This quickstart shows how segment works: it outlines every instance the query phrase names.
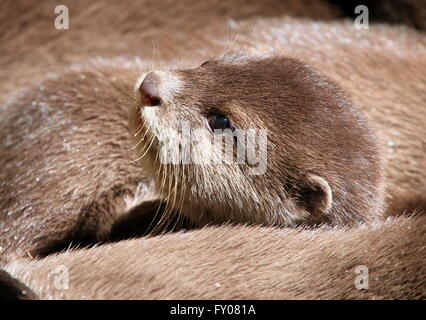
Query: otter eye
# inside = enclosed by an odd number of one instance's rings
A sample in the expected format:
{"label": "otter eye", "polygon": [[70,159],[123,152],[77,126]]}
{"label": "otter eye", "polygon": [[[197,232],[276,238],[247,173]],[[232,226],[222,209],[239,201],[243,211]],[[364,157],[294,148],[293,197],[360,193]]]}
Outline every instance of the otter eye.
{"label": "otter eye", "polygon": [[229,129],[231,128],[230,123],[230,122],[225,116],[217,115],[212,115],[208,117],[208,121],[209,125],[213,132],[216,129],[220,130]]}
{"label": "otter eye", "polygon": [[210,63],[210,62],[211,61],[207,60],[201,64],[200,67],[206,66],[206,65]]}

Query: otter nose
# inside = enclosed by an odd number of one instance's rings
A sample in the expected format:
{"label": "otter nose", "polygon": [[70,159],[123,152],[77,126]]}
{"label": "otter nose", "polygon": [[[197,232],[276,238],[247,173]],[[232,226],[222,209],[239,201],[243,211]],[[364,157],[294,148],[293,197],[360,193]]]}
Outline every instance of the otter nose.
{"label": "otter nose", "polygon": [[141,95],[141,101],[144,106],[157,106],[161,104],[160,89],[159,90],[161,80],[159,75],[155,72],[151,72],[146,75],[139,88]]}

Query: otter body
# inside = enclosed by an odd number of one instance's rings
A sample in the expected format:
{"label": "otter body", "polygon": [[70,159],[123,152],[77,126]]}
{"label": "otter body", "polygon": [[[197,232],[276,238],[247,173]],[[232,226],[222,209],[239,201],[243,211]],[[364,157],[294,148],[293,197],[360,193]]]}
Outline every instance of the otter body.
{"label": "otter body", "polygon": [[282,229],[253,226],[225,226],[209,227],[187,233],[177,233],[146,239],[134,239],[87,249],[71,250],[34,261],[18,259],[3,267],[13,276],[34,290],[35,294],[42,299],[424,299],[426,290],[426,267],[423,254],[426,235],[426,216],[401,217],[377,224],[373,228],[364,226],[355,228],[303,230],[299,229]]}

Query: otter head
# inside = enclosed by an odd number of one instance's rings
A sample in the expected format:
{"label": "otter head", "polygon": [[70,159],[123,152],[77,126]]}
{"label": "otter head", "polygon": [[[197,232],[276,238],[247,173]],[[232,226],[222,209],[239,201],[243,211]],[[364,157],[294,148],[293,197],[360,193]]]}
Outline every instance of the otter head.
{"label": "otter head", "polygon": [[355,108],[338,87],[313,68],[294,59],[280,56],[262,57],[229,54],[219,59],[205,62],[198,68],[167,71],[154,71],[140,77],[135,87],[137,105],[131,109],[131,129],[143,166],[155,179],[160,192],[172,207],[198,225],[230,221],[276,225],[317,224],[321,223],[344,224],[365,220],[382,211],[382,193],[381,162],[375,137],[363,115]]}

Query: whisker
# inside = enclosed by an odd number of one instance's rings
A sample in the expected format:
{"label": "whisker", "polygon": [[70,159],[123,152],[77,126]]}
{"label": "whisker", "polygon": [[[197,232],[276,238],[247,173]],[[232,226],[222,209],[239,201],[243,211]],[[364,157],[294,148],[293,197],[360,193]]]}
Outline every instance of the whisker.
{"label": "whisker", "polygon": [[[177,172],[175,176],[176,183],[175,184],[174,196],[175,196],[173,204],[173,208],[176,208],[176,197],[178,189],[178,182],[182,181],[183,175],[180,173],[184,171],[183,162],[176,170]],[[172,230],[177,230],[178,227],[179,229],[179,224],[181,215],[179,211],[177,211],[177,215],[175,218],[175,222],[173,225]],[[182,199],[181,197],[179,204],[179,206],[182,201]],[[183,185],[183,183],[180,184]]]}
{"label": "whisker", "polygon": [[229,30],[228,40],[227,45],[224,52],[222,56],[226,55],[229,51],[230,44],[232,36],[232,21],[230,20],[228,20]]}
{"label": "whisker", "polygon": [[[150,229],[159,213],[161,208],[163,204],[164,203],[160,202],[155,213],[153,218],[150,223],[147,229],[148,230],[150,230]],[[155,234],[155,226],[152,231],[151,229],[150,233],[149,231],[150,234],[153,233]],[[162,190],[160,186],[159,195],[162,195]],[[156,160],[158,157],[158,153],[156,156]],[[154,167],[155,169],[155,165],[154,163]],[[159,169],[160,171],[160,168]]]}
{"label": "whisker", "polygon": [[[164,224],[164,220],[167,215],[168,217],[167,211],[168,213],[170,205],[169,202],[169,193],[166,198],[165,207],[164,211],[158,222],[156,226],[154,227],[153,232],[156,233],[162,234],[164,230],[163,228]],[[168,166],[164,166],[165,170],[162,171],[162,175],[161,184],[160,189],[161,187],[161,193],[164,194],[163,189],[164,191],[166,177],[168,176]]]}
{"label": "whisker", "polygon": [[[172,189],[172,183],[171,184],[170,180],[173,179],[172,181],[173,182],[175,176],[173,175],[168,175],[165,179],[169,178],[168,179],[169,181],[168,185],[168,189],[167,200],[168,198],[167,205],[167,209],[161,220],[162,223],[161,224],[162,229],[165,231],[170,223],[170,219],[169,218],[171,215],[171,213],[173,206],[170,202],[170,199],[172,195],[171,187]],[[174,171],[176,171],[175,166],[168,168]]]}
{"label": "whisker", "polygon": [[140,157],[136,159],[131,161],[131,163],[137,162],[138,161],[144,157],[147,153],[151,147],[155,138],[156,137],[152,136],[151,141],[147,148],[146,149],[146,150]]}
{"label": "whisker", "polygon": [[144,127],[143,123],[141,123],[136,130],[135,134],[134,132],[134,137],[135,137],[140,134],[140,133]]}
{"label": "whisker", "polygon": [[139,146],[141,142],[145,140],[145,136],[147,135],[147,130],[144,135],[140,138],[138,143],[130,149],[132,150],[138,147]]}
{"label": "whisker", "polygon": [[[170,217],[172,216],[173,210],[176,204],[176,198],[178,185],[179,179],[178,180],[179,174],[178,174],[180,167],[184,164],[179,164],[174,166],[174,181],[173,200],[173,204],[171,205],[172,211],[171,211],[167,214],[169,215],[167,220],[169,220],[168,226],[166,227],[169,227],[172,220]],[[175,219],[175,223],[174,223],[172,228],[171,229],[172,231],[176,227],[177,219]]]}
{"label": "whisker", "polygon": [[246,38],[245,40],[238,51],[237,50],[238,55],[242,50],[244,47],[245,46],[247,45],[249,38],[251,35],[258,20],[257,16],[256,18],[255,16],[255,20],[252,25],[247,35],[246,34]]}
{"label": "whisker", "polygon": [[155,70],[155,56],[156,52],[155,43],[156,42],[152,41],[153,50],[153,54],[152,61],[151,71]]}
{"label": "whisker", "polygon": [[[227,47],[229,51],[231,51],[232,53],[233,49],[232,51],[232,47],[236,42],[237,44],[238,39],[242,32],[241,30],[241,32],[237,32],[234,37],[230,42],[229,46]],[[225,56],[222,56],[222,60],[223,60]]]}

